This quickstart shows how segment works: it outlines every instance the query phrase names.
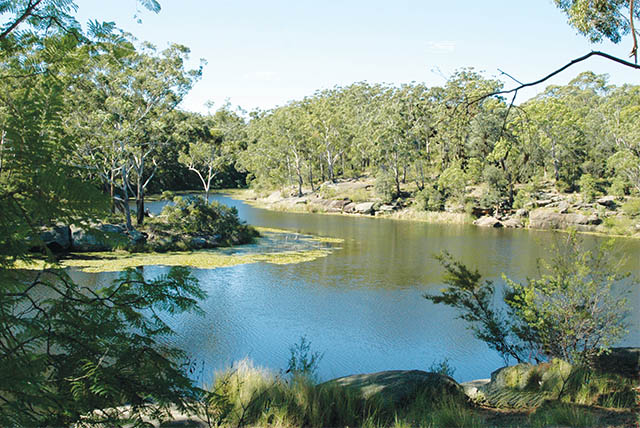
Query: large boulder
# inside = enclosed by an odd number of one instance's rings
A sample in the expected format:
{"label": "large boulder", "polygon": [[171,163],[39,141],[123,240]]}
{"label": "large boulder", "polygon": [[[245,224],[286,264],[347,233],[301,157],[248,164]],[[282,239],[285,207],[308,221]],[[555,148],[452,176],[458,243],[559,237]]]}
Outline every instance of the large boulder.
{"label": "large boulder", "polygon": [[561,230],[571,228],[582,231],[593,231],[597,222],[597,218],[593,218],[579,213],[560,213],[547,209],[535,209],[529,213],[529,228],[534,229],[541,229],[552,230],[557,229]]}
{"label": "large boulder", "polygon": [[53,252],[61,252],[71,250],[71,231],[68,225],[59,224],[41,231],[40,237],[43,243]]}
{"label": "large boulder", "polygon": [[498,228],[503,227],[503,225],[499,220],[494,217],[490,216],[484,216],[474,221],[473,224],[479,226],[483,227],[487,227]]}
{"label": "large boulder", "polygon": [[123,225],[101,224],[90,228],[82,228],[71,226],[71,250],[79,252],[105,251],[109,251],[118,245],[123,245],[130,240],[126,233],[126,229]]}
{"label": "large boulder", "polygon": [[368,399],[374,398],[396,405],[403,405],[410,401],[420,394],[426,394],[433,395],[434,399],[440,402],[449,399],[456,402],[466,403],[467,399],[463,389],[456,381],[445,375],[417,370],[393,370],[367,374],[352,375],[335,379],[325,383],[342,386],[359,392],[363,398]]}
{"label": "large boulder", "polygon": [[371,214],[374,210],[374,202],[363,202],[355,205],[355,212],[361,214]]}
{"label": "large boulder", "polygon": [[617,205],[614,196],[605,196],[600,198],[595,202],[600,205],[608,208],[615,209]]}

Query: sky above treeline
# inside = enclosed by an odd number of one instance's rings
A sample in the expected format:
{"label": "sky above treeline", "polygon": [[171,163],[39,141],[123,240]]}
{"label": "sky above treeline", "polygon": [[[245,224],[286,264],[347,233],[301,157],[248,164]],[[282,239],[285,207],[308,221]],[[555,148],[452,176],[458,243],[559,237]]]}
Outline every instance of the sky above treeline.
{"label": "sky above treeline", "polygon": [[[148,41],[162,49],[175,42],[191,48],[191,67],[197,67],[201,58],[207,61],[202,78],[183,102],[182,109],[204,113],[208,112],[207,101],[212,101],[214,111],[228,101],[247,110],[268,109],[337,85],[344,86],[356,82],[400,84],[414,81],[433,86],[443,85],[453,72],[464,67],[471,67],[489,77],[501,78],[509,88],[516,84],[500,73],[500,69],[522,82],[534,81],[572,60],[593,50],[601,50],[626,59],[632,45],[628,37],[617,45],[607,42],[592,44],[568,25],[566,16],[548,0],[495,0],[407,1],[403,0],[245,1],[160,0],[162,10],[158,15],[141,9],[134,0],[78,0],[78,17],[82,23],[90,19],[116,22],[119,28],[134,34],[139,41]],[[579,73],[586,70],[609,75],[611,84],[640,84],[640,72],[604,59],[595,57],[564,72],[547,84],[566,84]],[[518,94],[520,103],[544,90],[544,84]]]}

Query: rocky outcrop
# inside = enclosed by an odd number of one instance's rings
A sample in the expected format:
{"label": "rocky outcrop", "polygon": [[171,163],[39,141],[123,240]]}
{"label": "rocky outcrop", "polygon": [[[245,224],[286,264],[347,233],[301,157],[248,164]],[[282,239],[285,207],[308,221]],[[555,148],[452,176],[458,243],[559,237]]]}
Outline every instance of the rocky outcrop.
{"label": "rocky outcrop", "polygon": [[[74,226],[71,227],[71,250],[79,252],[109,251],[118,246],[126,245],[128,238],[124,225],[101,224],[88,228],[82,228]],[[136,234],[133,241],[137,243],[142,239]]]}
{"label": "rocky outcrop", "polygon": [[499,228],[503,226],[502,222],[494,217],[490,216],[484,216],[474,221],[473,224],[478,226],[485,227]]}
{"label": "rocky outcrop", "polygon": [[530,212],[529,219],[529,228],[551,230],[557,229],[559,230],[571,228],[581,231],[591,231],[595,230],[595,226],[602,221],[596,216],[588,216],[577,213],[561,213],[546,209],[536,209]]}
{"label": "rocky outcrop", "polygon": [[466,403],[467,401],[463,388],[453,379],[445,375],[417,370],[394,370],[375,373],[354,375],[338,378],[325,383],[338,385],[358,391],[366,399],[375,398],[396,405],[401,405],[412,400],[419,394],[425,394],[433,395],[434,399],[440,401],[450,399],[455,402]]}
{"label": "rocky outcrop", "polygon": [[606,196],[599,198],[596,202],[597,204],[611,209],[615,209],[617,206],[617,204],[614,196]]}
{"label": "rocky outcrop", "polygon": [[40,238],[45,245],[53,252],[61,252],[68,251],[72,245],[70,227],[61,223],[50,228],[47,228],[40,233]]}
{"label": "rocky outcrop", "polygon": [[355,205],[354,211],[359,214],[372,214],[374,211],[374,202],[363,202]]}

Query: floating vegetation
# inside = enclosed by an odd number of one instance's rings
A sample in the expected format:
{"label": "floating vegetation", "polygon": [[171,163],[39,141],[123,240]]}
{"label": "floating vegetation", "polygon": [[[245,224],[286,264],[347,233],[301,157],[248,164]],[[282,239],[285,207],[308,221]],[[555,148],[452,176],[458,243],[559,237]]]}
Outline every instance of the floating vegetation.
{"label": "floating vegetation", "polygon": [[[262,262],[281,265],[307,262],[330,255],[337,248],[334,244],[342,243],[341,239],[305,235],[284,230],[264,228],[257,228],[262,235],[254,244],[209,250],[157,253],[131,253],[124,251],[80,253],[73,253],[70,258],[64,259],[59,262],[62,267],[68,267],[91,273],[120,271],[129,268],[157,265],[168,266],[186,266],[203,269],[210,269]],[[42,260],[36,260],[31,263],[17,262],[15,267],[19,269],[42,269],[46,262]]]}

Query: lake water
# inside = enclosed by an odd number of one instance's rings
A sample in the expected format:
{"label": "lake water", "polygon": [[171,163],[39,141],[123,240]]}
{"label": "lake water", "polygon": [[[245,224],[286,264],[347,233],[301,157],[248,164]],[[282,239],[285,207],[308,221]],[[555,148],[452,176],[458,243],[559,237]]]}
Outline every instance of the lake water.
{"label": "lake water", "polygon": [[[206,314],[202,316],[187,314],[169,320],[177,334],[170,343],[187,351],[194,364],[193,378],[203,386],[211,381],[214,371],[246,357],[256,364],[278,370],[286,367],[290,348],[304,335],[310,341],[312,350],[324,353],[319,368],[320,379],[327,379],[350,374],[395,369],[427,369],[434,363],[446,358],[455,369],[454,377],[459,381],[488,377],[492,371],[504,365],[500,356],[474,337],[463,321],[456,319],[456,311],[441,305],[434,305],[422,297],[424,293],[437,293],[442,287],[442,269],[432,256],[445,249],[471,267],[478,267],[486,278],[501,284],[501,272],[518,281],[536,275],[536,259],[547,255],[553,241],[566,235],[559,233],[506,229],[491,229],[457,225],[440,225],[352,216],[286,213],[258,209],[223,195],[213,195],[213,199],[237,208],[241,218],[249,224],[345,239],[330,256],[309,262],[287,265],[254,264],[209,270],[193,269],[194,273],[209,296],[201,305]],[[630,296],[630,333],[620,346],[640,346],[640,292],[636,288]],[[626,269],[640,276],[640,240],[620,239],[616,245],[628,258]],[[108,280],[114,274],[88,274],[74,273],[78,280],[91,282]],[[153,276],[167,270],[164,266],[145,267],[145,274]],[[150,212],[159,212],[164,202],[147,203]],[[586,236],[588,244],[596,244],[601,238]]]}

